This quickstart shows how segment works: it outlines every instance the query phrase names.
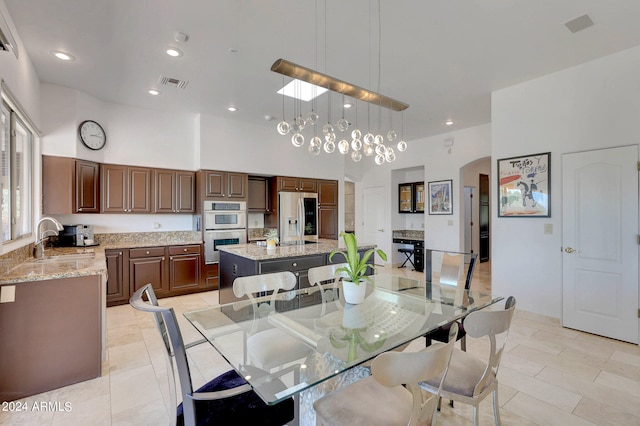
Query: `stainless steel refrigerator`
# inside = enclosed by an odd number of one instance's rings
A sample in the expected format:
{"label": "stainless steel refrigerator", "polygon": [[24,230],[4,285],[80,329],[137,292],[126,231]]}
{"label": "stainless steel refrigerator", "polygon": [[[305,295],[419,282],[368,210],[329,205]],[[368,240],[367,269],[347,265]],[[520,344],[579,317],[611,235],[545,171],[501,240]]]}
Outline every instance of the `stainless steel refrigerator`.
{"label": "stainless steel refrigerator", "polygon": [[318,241],[318,201],[316,193],[280,192],[278,208],[279,216],[279,231],[281,244],[306,244]]}

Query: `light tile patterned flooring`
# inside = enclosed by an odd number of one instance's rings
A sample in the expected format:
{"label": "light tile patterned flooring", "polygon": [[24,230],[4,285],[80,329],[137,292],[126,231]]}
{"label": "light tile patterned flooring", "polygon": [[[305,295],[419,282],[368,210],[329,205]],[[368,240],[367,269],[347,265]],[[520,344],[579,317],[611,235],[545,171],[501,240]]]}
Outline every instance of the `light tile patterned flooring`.
{"label": "light tile patterned flooring", "polygon": [[[640,425],[640,350],[637,346],[560,327],[558,320],[516,310],[499,376],[500,383],[499,396],[503,425]],[[29,409],[23,412],[0,411],[0,425],[161,425],[169,423],[165,403],[168,399],[166,372],[160,339],[150,314],[135,311],[127,305],[107,309],[107,328],[108,360],[104,363],[102,377],[21,400]],[[216,291],[160,300],[161,304],[175,307],[186,342],[196,340],[200,336],[182,317],[183,312],[219,303]],[[190,349],[194,380],[198,385],[230,368],[207,343]],[[457,402],[454,409],[445,404],[437,422],[442,425],[471,425],[472,407]],[[479,264],[474,275],[473,288],[490,290],[490,264]],[[68,401],[71,405],[71,411],[33,411],[33,405],[44,401],[63,406]],[[494,424],[490,396],[481,405],[481,425]],[[483,356],[485,348],[484,342],[468,339],[467,351]],[[387,268],[386,272],[423,277],[407,269]],[[422,343],[417,341],[408,349],[420,349]]]}

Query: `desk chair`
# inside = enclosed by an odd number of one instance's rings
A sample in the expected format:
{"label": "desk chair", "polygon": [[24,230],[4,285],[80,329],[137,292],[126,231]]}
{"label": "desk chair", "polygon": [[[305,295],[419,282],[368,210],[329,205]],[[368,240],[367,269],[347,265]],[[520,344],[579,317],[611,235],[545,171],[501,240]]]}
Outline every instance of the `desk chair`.
{"label": "desk chair", "polygon": [[[468,335],[475,338],[487,337],[489,341],[489,356],[487,361],[482,361],[467,353],[457,349],[453,350],[450,366],[440,390],[440,397],[473,405],[473,426],[477,425],[479,421],[478,405],[489,393],[493,393],[493,404],[494,416],[496,425],[500,425],[498,397],[498,383],[497,374],[517,300],[513,297],[509,297],[506,302],[504,310],[495,311],[485,310],[475,311],[468,315],[465,321],[466,330]],[[439,389],[440,377],[437,376],[420,384],[423,389],[432,392]]]}
{"label": "desk chair", "polygon": [[[265,323],[260,318],[266,318],[275,308],[275,298],[280,290],[289,291],[295,288],[297,281],[296,277],[291,271],[247,276],[236,278],[233,283],[233,291],[235,296],[240,298],[246,295],[253,305],[254,319],[247,342],[246,350],[251,360],[253,365],[265,370],[270,370],[274,367],[306,357],[311,352],[311,348],[285,332],[277,328],[260,329],[260,325]],[[263,293],[271,293],[269,302],[258,303],[255,297]]]}
{"label": "desk chair", "polygon": [[[418,352],[386,352],[376,357],[371,366],[372,376],[358,381],[328,394],[314,403],[316,414],[316,425],[347,426],[356,425],[382,425],[386,426],[399,425],[425,425],[433,424],[440,388],[446,377],[457,330],[457,325],[453,324],[450,330],[450,336],[448,344],[437,344]],[[423,393],[418,383],[431,377],[438,377],[441,383],[427,394]]]}
{"label": "desk chair", "polygon": [[[172,404],[170,408],[170,420],[172,425],[185,425],[189,426],[215,424],[259,424],[282,425],[294,419],[294,408],[293,399],[288,399],[279,404],[271,406],[266,405],[258,395],[253,392],[249,384],[233,370],[227,372],[213,379],[194,392],[192,384],[186,349],[192,345],[185,346],[173,308],[159,306],[151,284],[146,284],[131,296],[129,305],[138,310],[152,313],[166,349],[167,374],[171,401],[177,403],[175,378],[174,361],[178,371],[182,401],[179,406]],[[148,302],[142,301],[145,294]]]}

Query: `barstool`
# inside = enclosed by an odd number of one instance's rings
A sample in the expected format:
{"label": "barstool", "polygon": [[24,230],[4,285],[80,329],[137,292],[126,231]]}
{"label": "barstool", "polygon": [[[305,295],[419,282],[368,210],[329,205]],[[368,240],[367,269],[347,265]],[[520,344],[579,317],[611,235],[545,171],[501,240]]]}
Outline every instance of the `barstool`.
{"label": "barstool", "polygon": [[398,251],[406,256],[406,258],[402,264],[402,265],[397,268],[404,268],[407,261],[412,265],[415,270],[415,266],[412,259],[410,258],[412,257],[414,253],[414,249],[412,248],[399,248]]}

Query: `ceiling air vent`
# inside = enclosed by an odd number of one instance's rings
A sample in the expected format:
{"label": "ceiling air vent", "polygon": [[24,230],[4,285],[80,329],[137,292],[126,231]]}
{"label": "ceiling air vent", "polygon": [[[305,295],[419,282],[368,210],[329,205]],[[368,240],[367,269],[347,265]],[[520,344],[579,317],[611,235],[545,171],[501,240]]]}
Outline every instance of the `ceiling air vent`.
{"label": "ceiling air vent", "polygon": [[187,86],[189,82],[187,81],[169,77],[163,76],[161,75],[158,81],[161,85],[177,88],[181,89],[185,89]]}
{"label": "ceiling air vent", "polygon": [[594,25],[592,19],[587,14],[583,14],[585,15],[580,16],[565,23],[565,26],[573,33],[583,30],[590,27]]}

